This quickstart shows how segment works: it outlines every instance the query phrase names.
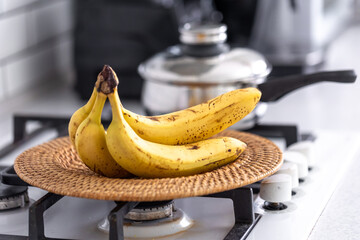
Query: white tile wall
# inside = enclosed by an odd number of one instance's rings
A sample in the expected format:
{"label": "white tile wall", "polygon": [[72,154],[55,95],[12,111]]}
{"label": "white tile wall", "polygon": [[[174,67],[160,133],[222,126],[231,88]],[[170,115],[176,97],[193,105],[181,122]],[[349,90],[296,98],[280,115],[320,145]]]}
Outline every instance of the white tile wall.
{"label": "white tile wall", "polygon": [[3,12],[11,11],[12,10],[29,5],[29,4],[38,1],[36,0],[1,0],[0,3],[2,11]]}
{"label": "white tile wall", "polygon": [[26,21],[26,13],[17,15],[13,15],[7,18],[0,19],[0,59],[3,59],[12,55],[27,48],[28,46],[27,40]]}
{"label": "white tile wall", "polygon": [[32,10],[29,14],[28,25],[27,25],[29,41],[30,45],[37,44],[45,40],[61,34],[70,30],[73,26],[72,5],[72,1],[68,0],[58,0],[56,1],[51,1],[50,0],[51,4],[45,5],[39,8]]}
{"label": "white tile wall", "polygon": [[69,37],[65,38],[57,45],[55,47],[56,64],[56,68],[59,72],[59,76],[64,78],[69,81],[71,80],[73,69],[74,64],[73,59],[73,38]]}
{"label": "white tile wall", "polygon": [[42,82],[49,82],[58,80],[59,73],[68,72],[72,70],[72,41],[71,29],[73,28],[72,3],[73,0],[49,0],[45,1],[35,0],[0,0],[0,101],[6,97],[11,97],[18,93],[28,91]]}
{"label": "white tile wall", "polygon": [[0,102],[4,97],[4,86],[5,88],[4,84],[5,84],[3,80],[3,70],[0,66]]}
{"label": "white tile wall", "polygon": [[[51,75],[51,74],[55,69],[56,64],[55,47],[53,46],[48,47],[48,48],[41,50],[29,55],[24,57],[17,61],[10,63],[5,66],[5,78],[7,89],[6,95],[13,95],[31,88],[32,87],[36,87],[40,81],[45,80],[44,78]],[[48,81],[52,81],[56,79],[46,79]]]}

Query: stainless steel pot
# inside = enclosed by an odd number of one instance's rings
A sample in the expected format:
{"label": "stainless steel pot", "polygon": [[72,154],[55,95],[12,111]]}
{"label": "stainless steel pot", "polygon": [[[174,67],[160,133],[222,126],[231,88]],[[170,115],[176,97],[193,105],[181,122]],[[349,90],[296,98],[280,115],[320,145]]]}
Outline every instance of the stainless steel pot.
{"label": "stainless steel pot", "polygon": [[256,87],[262,91],[261,101],[253,111],[235,126],[239,129],[246,129],[251,127],[265,114],[267,106],[266,102],[275,101],[289,92],[307,85],[322,81],[347,82],[355,82],[356,76],[352,70],[346,71],[324,72],[307,75],[290,76],[274,79],[267,79],[268,75],[271,71],[271,66],[261,54],[255,51],[244,48],[230,49],[226,42],[226,25],[186,25],[180,31],[181,45],[171,47],[165,51],[156,55],[139,66],[139,73],[145,80],[142,95],[142,103],[148,115],[158,115],[184,109],[204,102],[219,95],[239,88]]}

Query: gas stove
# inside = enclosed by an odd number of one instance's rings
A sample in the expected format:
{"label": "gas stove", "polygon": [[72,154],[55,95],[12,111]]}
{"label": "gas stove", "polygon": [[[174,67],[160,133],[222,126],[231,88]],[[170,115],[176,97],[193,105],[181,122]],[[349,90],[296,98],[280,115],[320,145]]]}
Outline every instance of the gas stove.
{"label": "gas stove", "polygon": [[54,194],[28,185],[17,177],[11,165],[17,155],[27,148],[58,136],[66,136],[68,118],[15,115],[14,120],[13,143],[6,146],[0,151],[0,165],[3,169],[0,190],[0,239],[125,239],[165,239],[280,239],[307,239],[330,198],[339,180],[344,177],[345,171],[356,156],[360,147],[360,136],[351,132],[315,131],[310,134],[299,134],[296,126],[288,125],[257,125],[250,132],[269,138],[277,144],[284,152],[284,164],[277,173],[263,180],[244,187],[220,193],[199,197],[185,198],[162,202],[119,202],[78,198]]}

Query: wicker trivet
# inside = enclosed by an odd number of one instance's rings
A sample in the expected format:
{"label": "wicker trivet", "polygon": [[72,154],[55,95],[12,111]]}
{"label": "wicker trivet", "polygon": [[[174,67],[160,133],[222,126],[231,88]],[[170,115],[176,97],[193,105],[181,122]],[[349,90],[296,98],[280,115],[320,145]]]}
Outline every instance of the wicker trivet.
{"label": "wicker trivet", "polygon": [[282,154],[278,147],[269,140],[252,134],[228,130],[220,134],[237,138],[241,140],[247,144],[247,148],[236,161],[213,171],[186,177],[154,179],[142,179],[138,178],[126,179],[115,179],[104,177],[94,173],[83,164],[72,146],[68,137],[59,138],[32,148],[19,155],[15,162],[15,170],[21,179],[32,185],[57,194],[94,199],[124,201],[153,201],[166,200],[203,195],[234,189],[260,180],[274,173],[282,164]]}

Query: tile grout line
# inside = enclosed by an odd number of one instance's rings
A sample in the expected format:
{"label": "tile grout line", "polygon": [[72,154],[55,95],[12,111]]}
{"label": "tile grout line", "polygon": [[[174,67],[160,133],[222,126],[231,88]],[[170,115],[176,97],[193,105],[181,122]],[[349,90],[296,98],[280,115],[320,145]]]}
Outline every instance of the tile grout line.
{"label": "tile grout line", "polygon": [[73,32],[73,28],[69,30],[61,33],[44,40],[34,45],[22,50],[2,59],[0,59],[0,67],[12,62],[14,62],[22,59],[22,56],[29,54],[33,54],[44,48],[48,47],[52,45],[56,45],[60,43],[61,41],[65,41],[69,36],[71,38]]}
{"label": "tile grout line", "polygon": [[7,75],[6,72],[5,63],[4,65],[0,65],[1,68],[2,66],[2,70],[1,72],[2,76],[1,76],[3,83],[2,82],[3,86],[2,92],[3,94],[3,99],[0,100],[2,101],[8,97],[8,93],[7,88],[8,88],[7,83],[7,78],[6,80]]}
{"label": "tile grout line", "polygon": [[46,6],[50,6],[51,4],[55,4],[59,1],[40,0],[37,0],[37,1],[30,3],[14,9],[4,12],[5,13],[0,13],[0,21],[4,18],[8,18],[22,13],[26,13],[27,11],[31,11],[38,7],[40,8]]}

